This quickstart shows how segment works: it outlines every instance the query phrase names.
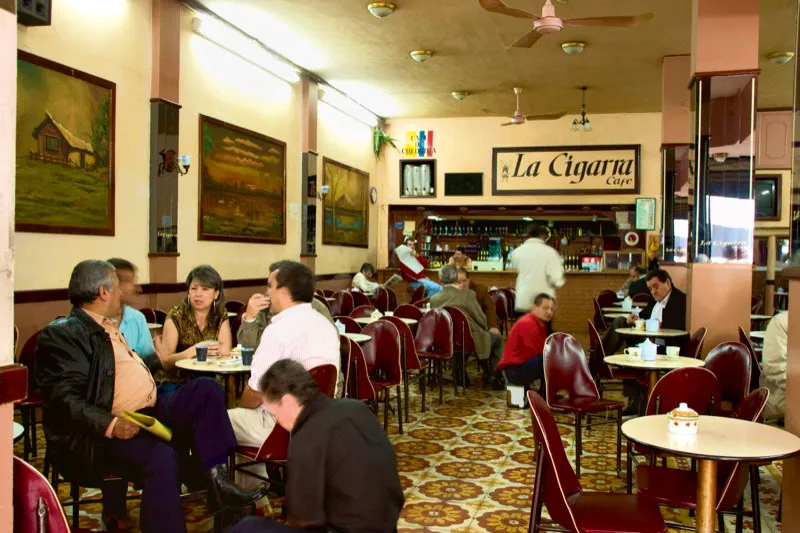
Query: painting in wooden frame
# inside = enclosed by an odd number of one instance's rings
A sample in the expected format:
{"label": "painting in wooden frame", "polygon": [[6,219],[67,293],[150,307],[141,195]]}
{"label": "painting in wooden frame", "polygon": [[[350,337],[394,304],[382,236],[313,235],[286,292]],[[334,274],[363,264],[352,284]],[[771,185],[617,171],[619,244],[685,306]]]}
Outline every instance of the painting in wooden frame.
{"label": "painting in wooden frame", "polygon": [[16,173],[15,212],[16,231],[24,232],[115,235],[115,83],[29,53],[19,50],[17,58]]}
{"label": "painting in wooden frame", "polygon": [[200,153],[198,239],[223,241],[265,243],[286,243],[286,143],[282,141],[200,114],[199,137]]}
{"label": "painting in wooden frame", "polygon": [[323,244],[368,248],[369,196],[369,174],[331,159],[323,157],[323,186],[328,186],[328,191],[323,201]]}

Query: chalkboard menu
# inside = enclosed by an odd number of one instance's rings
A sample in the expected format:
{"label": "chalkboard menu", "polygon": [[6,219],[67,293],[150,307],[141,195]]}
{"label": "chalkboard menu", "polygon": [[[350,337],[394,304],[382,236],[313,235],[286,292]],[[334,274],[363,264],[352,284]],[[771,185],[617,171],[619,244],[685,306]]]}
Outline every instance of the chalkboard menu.
{"label": "chalkboard menu", "polygon": [[483,173],[445,173],[445,196],[483,196]]}

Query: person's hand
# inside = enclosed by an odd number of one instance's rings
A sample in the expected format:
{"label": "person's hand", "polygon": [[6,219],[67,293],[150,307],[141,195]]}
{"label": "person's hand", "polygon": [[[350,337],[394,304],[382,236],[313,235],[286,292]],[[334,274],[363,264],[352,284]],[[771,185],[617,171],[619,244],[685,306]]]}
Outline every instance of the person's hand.
{"label": "person's hand", "polygon": [[636,317],[632,314],[627,317],[627,323],[630,325],[634,324]]}
{"label": "person's hand", "polygon": [[[207,357],[215,357],[219,355],[219,342],[215,340],[207,340],[198,343],[194,345],[195,349],[198,346],[205,346],[208,348],[207,353]],[[196,357],[196,349],[194,354],[188,354],[186,358]]]}
{"label": "person's hand", "polygon": [[123,440],[130,440],[139,434],[140,428],[131,422],[122,418],[118,418],[112,431],[112,437]]}
{"label": "person's hand", "polygon": [[490,334],[494,334],[499,336],[501,335],[499,329],[497,328],[490,328],[489,331]]}
{"label": "person's hand", "polygon": [[261,293],[256,293],[251,296],[248,302],[244,318],[247,320],[253,320],[259,311],[269,308],[271,303],[269,298]]}

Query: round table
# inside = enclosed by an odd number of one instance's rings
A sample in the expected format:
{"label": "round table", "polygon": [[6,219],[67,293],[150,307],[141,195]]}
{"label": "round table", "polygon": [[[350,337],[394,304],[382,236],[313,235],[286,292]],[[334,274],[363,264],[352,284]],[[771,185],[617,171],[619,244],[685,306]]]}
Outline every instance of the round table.
{"label": "round table", "polygon": [[228,312],[227,315],[229,318],[233,318],[233,317],[237,316],[238,313],[234,312]]}
{"label": "round table", "polygon": [[715,508],[717,497],[717,462],[721,460],[748,462],[760,462],[788,458],[800,453],[800,438],[780,428],[738,419],[709,416],[701,416],[698,423],[698,434],[691,436],[676,435],[669,432],[666,415],[651,415],[628,420],[622,424],[622,433],[632,442],[677,456],[698,459],[697,496],[697,533],[711,533],[715,531]]}
{"label": "round table", "polygon": [[762,340],[762,341],[765,339],[766,331],[751,331],[750,334],[750,338]]}
{"label": "round table", "polygon": [[689,335],[689,332],[684,330],[670,329],[660,329],[657,331],[648,331],[630,327],[618,328],[614,331],[622,335],[648,337],[657,337],[666,338],[679,337]]}
{"label": "round table", "polygon": [[163,328],[163,326],[162,324],[154,323],[147,323],[148,329],[152,331],[153,330],[157,330]]}
{"label": "round table", "polygon": [[613,307],[602,307],[601,310],[603,312],[620,313],[624,313],[628,315],[632,313],[629,311],[623,311],[621,307],[617,306]]}
{"label": "round table", "polygon": [[649,380],[649,390],[652,391],[658,379],[658,374],[660,371],[691,367],[701,367],[705,365],[703,360],[687,357],[669,358],[659,355],[656,360],[643,360],[639,358],[631,358],[625,354],[616,354],[603,358],[606,365],[628,368],[636,370],[647,371]]}
{"label": "round table", "polygon": [[603,316],[608,319],[624,318],[629,316],[629,314],[627,313],[613,312],[605,312],[604,311]]}
{"label": "round table", "polygon": [[236,406],[236,387],[235,378],[237,374],[249,372],[252,367],[243,365],[240,361],[236,363],[224,364],[219,363],[233,360],[229,357],[220,358],[210,357],[204,362],[198,362],[195,358],[187,359],[183,359],[176,362],[175,366],[183,370],[200,373],[207,373],[224,376],[226,399],[226,404],[228,408],[232,408]]}
{"label": "round table", "polygon": [[25,430],[24,426],[16,422],[13,422],[13,442],[17,442],[24,435],[25,431]]}
{"label": "round table", "polygon": [[[362,317],[353,319],[358,323],[366,325],[377,320],[371,317]],[[413,319],[405,318],[400,318],[404,323],[410,326],[416,325],[418,321]]]}
{"label": "round table", "polygon": [[361,333],[344,333],[343,335],[354,341],[359,344],[365,343],[371,340],[372,336]]}

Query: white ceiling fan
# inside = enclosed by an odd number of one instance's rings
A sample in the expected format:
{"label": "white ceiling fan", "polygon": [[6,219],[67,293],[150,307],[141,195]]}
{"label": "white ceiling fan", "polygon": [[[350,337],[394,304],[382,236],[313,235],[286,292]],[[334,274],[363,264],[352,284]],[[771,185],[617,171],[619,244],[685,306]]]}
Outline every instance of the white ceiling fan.
{"label": "white ceiling fan", "polygon": [[479,0],[480,4],[485,10],[518,18],[533,20],[533,29],[521,37],[510,46],[515,47],[530,48],[545,34],[559,32],[566,26],[622,27],[634,27],[647,22],[653,18],[653,13],[647,13],[635,16],[617,16],[568,19],[564,20],[555,16],[555,8],[550,0],[546,0],[542,10],[542,17],[528,12],[507,6],[500,0]]}
{"label": "white ceiling fan", "polygon": [[[523,115],[520,110],[520,104],[519,99],[523,89],[518,86],[513,89],[516,96],[516,109],[512,117],[510,117],[510,122],[501,124],[501,126],[518,125],[523,125],[526,121],[537,120],[554,120],[563,117],[567,113],[563,112],[554,114],[536,115]],[[486,109],[482,110],[489,115],[499,116]]]}

